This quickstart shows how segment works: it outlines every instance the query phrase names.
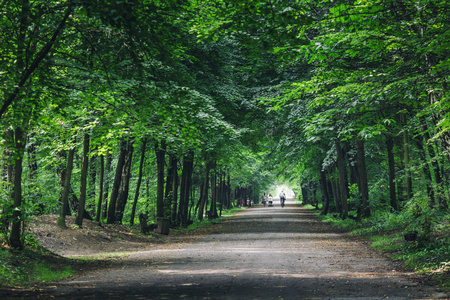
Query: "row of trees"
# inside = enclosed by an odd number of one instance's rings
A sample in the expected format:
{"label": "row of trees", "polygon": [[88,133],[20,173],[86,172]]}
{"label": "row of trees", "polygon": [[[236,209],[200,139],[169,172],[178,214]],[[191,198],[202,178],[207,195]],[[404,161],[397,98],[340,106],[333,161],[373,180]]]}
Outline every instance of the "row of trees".
{"label": "row of trees", "polygon": [[2,166],[1,235],[13,248],[22,248],[24,244],[24,225],[28,215],[39,213],[60,213],[59,227],[66,228],[65,215],[76,214],[76,224],[82,227],[83,217],[111,223],[128,221],[133,224],[136,216],[141,213],[172,219],[173,224],[186,225],[194,218],[202,219],[206,211],[211,218],[217,217],[221,208],[232,206],[232,189],[237,186],[252,186],[255,182],[251,174],[260,167],[260,162],[246,157],[258,133],[247,118],[258,119],[259,111],[252,112],[251,91],[243,73],[234,68],[246,60],[236,40],[228,39],[212,42],[200,42],[190,30],[198,21],[196,13],[201,5],[185,1],[76,1],[45,1],[20,0],[3,3],[0,16],[1,97],[0,120],[2,127]]}
{"label": "row of trees", "polygon": [[271,88],[261,95],[260,104],[269,110],[272,121],[268,123],[267,131],[273,143],[268,157],[278,162],[279,173],[298,183],[304,202],[316,204],[323,198],[323,213],[335,212],[345,219],[349,216],[361,219],[380,209],[399,210],[410,208],[419,213],[432,208],[432,214],[448,212],[449,157],[448,58],[450,6],[446,2],[431,0],[418,1],[398,0],[360,1],[252,1],[246,2],[217,0],[215,4],[214,17],[208,24],[208,30],[198,30],[204,39],[219,35],[235,35],[247,46],[256,59],[253,65],[262,74],[271,73]]}
{"label": "row of trees", "polygon": [[298,184],[304,201],[315,204],[323,198],[323,213],[334,212],[343,217],[363,218],[380,209],[448,211],[449,110],[448,105],[448,18],[450,6],[439,0],[320,1],[305,0],[277,1],[194,1],[182,0],[46,1],[16,0],[3,5],[1,13],[1,94],[0,121],[3,127],[2,233],[13,247],[22,247],[22,223],[27,205],[31,205],[31,211],[61,212],[60,225],[64,226],[64,216],[70,211],[77,214],[77,223],[87,216],[108,222],[134,221],[137,213],[155,211],[155,217],[168,217],[184,226],[194,217],[201,219],[206,211],[211,218],[217,215],[217,203],[227,205],[233,202],[232,190],[256,197],[275,173]]}

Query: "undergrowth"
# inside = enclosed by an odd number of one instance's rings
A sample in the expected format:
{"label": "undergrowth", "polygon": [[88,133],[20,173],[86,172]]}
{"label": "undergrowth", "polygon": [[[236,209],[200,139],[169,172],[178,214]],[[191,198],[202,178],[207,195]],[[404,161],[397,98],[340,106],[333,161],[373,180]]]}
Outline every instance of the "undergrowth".
{"label": "undergrowth", "polygon": [[63,259],[36,247],[28,247],[21,251],[13,251],[4,245],[0,245],[0,287],[25,286],[30,286],[36,283],[52,282],[73,276],[74,272],[70,266],[66,266],[61,270],[61,263],[57,260]]}

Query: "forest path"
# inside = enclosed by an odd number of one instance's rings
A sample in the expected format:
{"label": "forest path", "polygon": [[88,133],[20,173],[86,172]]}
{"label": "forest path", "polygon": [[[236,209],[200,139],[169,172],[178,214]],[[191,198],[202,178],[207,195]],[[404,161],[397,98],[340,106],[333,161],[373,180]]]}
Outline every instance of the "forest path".
{"label": "forest path", "polygon": [[213,232],[193,241],[171,245],[161,245],[149,251],[135,252],[119,262],[69,281],[60,283],[41,294],[56,299],[388,299],[422,299],[445,298],[434,289],[417,283],[413,274],[403,272],[397,269],[395,264],[385,259],[364,243],[339,233],[329,225],[319,222],[311,212],[295,205],[289,200],[283,209],[277,202],[274,207],[257,206],[245,210],[214,226]]}

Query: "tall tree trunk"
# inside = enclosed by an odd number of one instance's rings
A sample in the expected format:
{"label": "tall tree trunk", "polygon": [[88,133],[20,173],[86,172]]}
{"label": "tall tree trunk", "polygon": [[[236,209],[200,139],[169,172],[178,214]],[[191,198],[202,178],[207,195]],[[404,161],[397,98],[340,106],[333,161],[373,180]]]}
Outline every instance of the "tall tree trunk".
{"label": "tall tree trunk", "polygon": [[435,203],[435,197],[434,190],[432,184],[432,179],[431,174],[426,156],[426,153],[424,147],[424,138],[421,136],[417,136],[414,140],[417,148],[419,151],[419,155],[422,161],[422,167],[423,173],[425,176],[425,183],[429,200],[429,207],[433,207]]}
{"label": "tall tree trunk", "polygon": [[132,141],[129,141],[127,147],[124,165],[122,171],[122,176],[121,183],[117,200],[116,207],[115,221],[122,224],[124,213],[128,198],[129,194],[129,184],[131,176],[131,169],[133,152],[133,148]]}
{"label": "tall tree trunk", "polygon": [[69,210],[69,204],[68,200],[70,191],[70,184],[73,167],[73,162],[75,150],[75,146],[69,150],[67,161],[66,173],[65,176],[63,188],[61,205],[60,209],[60,213],[58,221],[58,226],[63,229],[66,229],[66,221],[65,217],[67,213]]}
{"label": "tall tree trunk", "polygon": [[408,142],[409,144],[408,132],[406,129],[406,116],[404,112],[401,116],[402,122],[405,127],[402,137],[403,137],[402,141],[403,145],[403,153],[404,157],[403,158],[405,170],[406,193],[407,199],[408,200],[412,198],[413,197],[412,184],[411,170],[409,154],[409,147]]}
{"label": "tall tree trunk", "polygon": [[323,194],[323,206],[322,213],[320,214],[324,215],[328,214],[330,199],[327,186],[327,182],[326,175],[324,170],[320,170],[320,182]]}
{"label": "tall tree trunk", "polygon": [[209,162],[207,160],[205,163],[205,169],[204,176],[205,176],[202,184],[201,193],[199,203],[199,207],[197,217],[199,220],[203,220],[204,213],[206,206],[207,200],[209,196],[209,175],[211,166]]}
{"label": "tall tree trunk", "polygon": [[104,155],[100,155],[100,163],[99,182],[99,191],[97,207],[96,216],[96,221],[99,222],[100,222],[101,215],[102,209],[103,189],[104,183],[104,174],[105,168]]}
{"label": "tall tree trunk", "polygon": [[368,183],[366,167],[365,158],[364,142],[362,139],[358,138],[356,142],[357,148],[357,162],[359,178],[359,189],[361,196],[362,200],[361,207],[361,216],[365,218],[370,216],[369,198]]}
{"label": "tall tree trunk", "polygon": [[141,154],[139,168],[138,179],[137,181],[135,195],[132,207],[132,210],[130,218],[130,225],[134,225],[135,214],[138,200],[139,198],[140,187],[142,182],[143,172],[143,167],[145,158],[146,144],[146,139],[144,139],[142,144],[141,147]]}
{"label": "tall tree trunk", "polygon": [[23,166],[22,168],[23,157],[25,149],[26,141],[25,133],[22,128],[18,127],[14,130],[15,149],[14,164],[13,196],[14,195],[11,230],[9,242],[11,247],[15,249],[23,249],[23,242],[21,238],[22,230],[22,211],[21,207],[22,203],[22,174]]}
{"label": "tall tree trunk", "polygon": [[80,227],[82,227],[82,223],[84,215],[85,206],[86,200],[87,184],[88,162],[89,145],[90,141],[89,135],[86,133],[84,134],[83,149],[83,155],[81,172],[80,185],[80,195],[78,209],[75,223]]}
{"label": "tall tree trunk", "polygon": [[189,197],[192,183],[192,179],[193,165],[194,155],[193,151],[189,151],[183,158],[183,166],[181,184],[180,193],[180,197],[179,218],[181,226],[185,227],[188,225]]}
{"label": "tall tree trunk", "polygon": [[115,173],[114,181],[111,193],[108,209],[107,224],[111,224],[115,222],[115,214],[117,198],[118,197],[121,180],[123,166],[124,166],[126,150],[127,150],[127,143],[124,139],[120,145],[120,152]]}
{"label": "tall tree trunk", "polygon": [[157,217],[164,218],[164,169],[165,159],[166,145],[163,139],[160,144],[155,142],[155,151],[157,163]]}
{"label": "tall tree trunk", "polygon": [[108,151],[106,155],[105,177],[104,184],[103,195],[103,199],[102,218],[106,218],[107,217],[108,207],[108,198],[109,192],[110,178],[111,164],[112,158],[112,154]]}
{"label": "tall tree trunk", "polygon": [[[2,167],[2,181],[1,187],[5,189],[12,199],[14,199],[14,193],[12,189],[14,180],[14,168],[13,164],[14,150],[14,130],[6,130],[4,138],[4,142],[3,155],[4,159]],[[6,201],[1,209],[2,213],[0,215],[0,233],[3,233],[4,236],[7,236],[9,227],[10,214],[12,213],[13,202]]]}
{"label": "tall tree trunk", "polygon": [[329,182],[331,186],[331,191],[333,196],[336,212],[340,215],[342,214],[342,210],[340,197],[340,193],[338,185],[337,180],[335,177],[334,170],[338,169],[337,168],[337,163],[335,163],[335,164],[327,169],[327,172],[330,179]]}
{"label": "tall tree trunk", "polygon": [[212,219],[217,218],[217,211],[216,204],[217,200],[216,195],[217,197],[216,186],[216,180],[217,172],[216,167],[216,163],[214,160],[213,165],[213,167],[214,171],[212,172],[211,181],[211,202],[209,212],[209,218]]}
{"label": "tall tree trunk", "polygon": [[178,159],[175,157],[173,157],[174,161],[170,163],[175,165],[174,173],[174,177],[173,182],[174,180],[173,187],[173,198],[172,217],[172,221],[175,222],[176,221],[178,210],[177,212],[178,200],[178,188],[179,184],[178,167]]}
{"label": "tall tree trunk", "polygon": [[335,141],[335,142],[337,154],[337,162],[339,173],[339,183],[341,195],[341,205],[342,209],[341,218],[345,220],[348,216],[348,206],[347,202],[349,197],[348,183],[347,174],[347,170],[345,166],[344,157],[343,151],[338,140]]}
{"label": "tall tree trunk", "polygon": [[394,143],[392,136],[388,135],[386,135],[386,144],[388,160],[389,176],[389,181],[388,179],[389,185],[390,205],[394,210],[398,210],[397,197],[396,193],[395,178],[395,164],[393,151]]}
{"label": "tall tree trunk", "polygon": [[[436,187],[436,191],[435,195],[439,206],[442,209],[448,209],[448,205],[445,198],[444,183],[442,177],[442,173],[439,164],[435,149],[434,150],[433,144],[430,143],[427,148],[430,157],[431,163],[433,170]],[[427,145],[431,138],[429,133],[427,124],[425,118],[421,116],[420,120],[421,122],[422,131],[424,135],[425,143]]]}
{"label": "tall tree trunk", "polygon": [[[173,198],[174,181],[175,173],[177,170],[177,165],[175,156],[171,153],[169,153],[169,167],[167,172],[165,190],[164,196],[165,202],[165,206],[168,208],[172,208]],[[173,214],[174,213],[169,214],[172,216]]]}
{"label": "tall tree trunk", "polygon": [[97,170],[97,165],[96,161],[97,159],[97,155],[93,155],[90,160],[89,167],[89,174],[88,179],[89,177],[87,188],[87,197],[86,199],[87,207],[92,214],[95,215],[95,204],[96,192]]}

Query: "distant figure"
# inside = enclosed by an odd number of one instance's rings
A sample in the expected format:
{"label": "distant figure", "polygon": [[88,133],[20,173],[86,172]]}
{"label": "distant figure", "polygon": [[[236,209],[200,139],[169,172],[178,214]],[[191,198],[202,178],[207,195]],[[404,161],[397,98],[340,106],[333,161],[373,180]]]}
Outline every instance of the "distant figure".
{"label": "distant figure", "polygon": [[282,206],[283,208],[285,204],[286,196],[283,190],[282,190],[279,195],[280,199],[281,208]]}
{"label": "distant figure", "polygon": [[268,201],[268,205],[269,207],[273,206],[273,195],[272,197],[271,193],[269,193]]}
{"label": "distant figure", "polygon": [[247,201],[247,206],[250,206],[250,200],[248,196]]}
{"label": "distant figure", "polygon": [[265,208],[266,205],[267,197],[266,198],[266,194],[265,191],[262,197],[262,202]]}

